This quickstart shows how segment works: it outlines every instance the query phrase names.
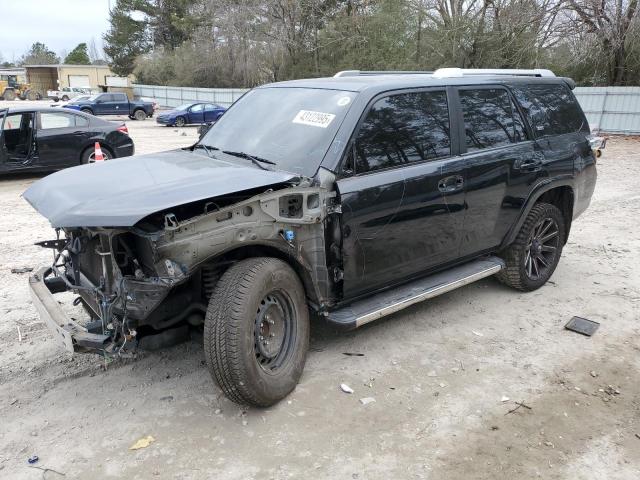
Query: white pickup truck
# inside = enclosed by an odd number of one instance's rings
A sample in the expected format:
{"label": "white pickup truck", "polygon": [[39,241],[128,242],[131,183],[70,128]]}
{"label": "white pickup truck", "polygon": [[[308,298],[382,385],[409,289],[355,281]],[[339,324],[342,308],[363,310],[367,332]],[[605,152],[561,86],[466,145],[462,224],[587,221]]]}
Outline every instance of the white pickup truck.
{"label": "white pickup truck", "polygon": [[47,91],[47,97],[57,102],[61,100],[64,101],[68,101],[76,97],[83,95],[91,94],[91,89],[88,87],[64,87],[60,90],[53,90]]}

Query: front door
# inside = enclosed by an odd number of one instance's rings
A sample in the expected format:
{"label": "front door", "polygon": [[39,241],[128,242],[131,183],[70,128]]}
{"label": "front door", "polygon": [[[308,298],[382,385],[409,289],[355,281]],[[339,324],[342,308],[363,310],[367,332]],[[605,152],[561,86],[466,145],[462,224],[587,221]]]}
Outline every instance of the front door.
{"label": "front door", "polygon": [[356,132],[343,167],[344,175],[338,182],[342,213],[344,284],[343,289],[345,299],[376,289],[386,287],[423,274],[457,257],[464,211],[461,207],[464,201],[463,166],[452,154],[452,142],[449,124],[448,101],[445,90],[420,90],[382,96],[372,104]]}
{"label": "front door", "polygon": [[5,145],[3,130],[4,130],[4,122],[7,111],[6,110],[0,110],[0,171],[7,169],[7,164],[8,156],[7,149]]}
{"label": "front door", "polygon": [[544,156],[526,128],[522,118],[508,90],[501,86],[459,87],[458,92],[461,108],[460,122],[464,124],[465,136],[462,146],[466,165],[466,211],[464,221],[464,233],[460,248],[461,257],[470,256],[499,246],[512,225],[516,222],[520,211],[532,186],[543,174],[542,170]]}
{"label": "front door", "polygon": [[2,131],[2,147],[7,169],[15,170],[39,165],[37,153],[37,149],[35,146],[35,112],[8,112],[4,119]]}
{"label": "front door", "polygon": [[188,119],[188,123],[193,124],[199,124],[204,123],[204,112],[205,104],[197,104],[189,108]]}

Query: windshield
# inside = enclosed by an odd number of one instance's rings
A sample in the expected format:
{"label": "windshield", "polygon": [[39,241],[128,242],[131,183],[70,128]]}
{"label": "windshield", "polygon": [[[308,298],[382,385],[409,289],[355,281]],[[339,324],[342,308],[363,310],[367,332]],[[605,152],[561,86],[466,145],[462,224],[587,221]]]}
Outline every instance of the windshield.
{"label": "windshield", "polygon": [[103,93],[97,93],[99,94],[95,94],[89,97],[87,100],[93,102],[99,98],[102,94]]}
{"label": "windshield", "polygon": [[278,166],[274,168],[312,177],[318,168],[349,108],[357,93],[352,92],[323,89],[266,87],[253,90],[247,93],[230,108],[202,139],[199,143],[224,151],[241,152],[273,162]]}

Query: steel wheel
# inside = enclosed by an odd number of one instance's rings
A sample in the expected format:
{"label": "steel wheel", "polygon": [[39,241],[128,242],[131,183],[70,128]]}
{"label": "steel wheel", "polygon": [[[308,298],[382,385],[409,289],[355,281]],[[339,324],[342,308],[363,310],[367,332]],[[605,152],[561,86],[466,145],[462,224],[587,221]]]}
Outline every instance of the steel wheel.
{"label": "steel wheel", "polygon": [[528,243],[525,258],[525,269],[528,277],[532,280],[537,280],[547,276],[551,267],[555,265],[555,258],[557,254],[560,239],[559,232],[559,228],[556,220],[550,217],[546,217],[539,221],[534,227]]}
{"label": "steel wheel", "polygon": [[254,350],[257,363],[264,371],[271,374],[276,372],[282,365],[286,363],[291,355],[295,336],[295,324],[293,320],[294,310],[291,300],[285,292],[275,291],[266,295],[261,302],[256,314],[254,333]]}

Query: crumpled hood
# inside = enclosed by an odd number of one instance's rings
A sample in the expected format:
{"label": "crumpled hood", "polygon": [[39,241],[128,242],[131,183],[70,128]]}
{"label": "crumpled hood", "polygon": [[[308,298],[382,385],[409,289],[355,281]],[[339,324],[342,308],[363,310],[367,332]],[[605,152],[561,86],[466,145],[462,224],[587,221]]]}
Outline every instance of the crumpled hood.
{"label": "crumpled hood", "polygon": [[150,214],[182,204],[261,187],[266,188],[298,178],[289,172],[261,170],[251,165],[246,166],[208,157],[205,153],[177,150],[167,152],[117,159],[69,168],[50,175],[36,182],[24,192],[23,197],[40,213],[48,219],[53,227],[131,227]]}

